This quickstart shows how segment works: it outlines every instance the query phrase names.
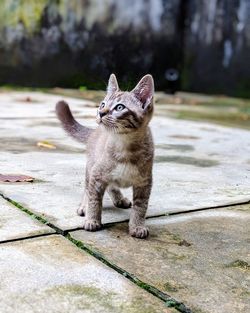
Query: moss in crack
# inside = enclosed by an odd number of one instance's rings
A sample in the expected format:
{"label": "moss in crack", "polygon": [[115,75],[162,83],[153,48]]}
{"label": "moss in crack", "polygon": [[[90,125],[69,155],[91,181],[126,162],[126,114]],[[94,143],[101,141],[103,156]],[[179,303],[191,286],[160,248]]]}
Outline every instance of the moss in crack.
{"label": "moss in crack", "polygon": [[36,215],[26,208],[22,206],[22,205],[15,201],[3,196],[4,198],[5,199],[12,204],[22,211],[30,216],[35,219],[44,224],[48,224],[48,221],[41,217]]}
{"label": "moss in crack", "polygon": [[176,305],[176,301],[175,301],[171,299],[169,300],[167,300],[165,304],[166,304],[167,307],[175,307]]}
{"label": "moss in crack", "polygon": [[7,197],[1,193],[0,192],[0,196],[7,201],[19,209],[23,212],[30,216],[32,218],[40,222],[41,223],[46,225],[52,228],[59,234],[64,235],[64,231],[60,229],[48,221],[44,218],[34,213],[17,202]]}
{"label": "moss in crack", "polygon": [[177,301],[173,299],[170,299],[165,302],[165,303],[167,307],[174,308],[180,312],[191,313],[191,310],[187,309],[184,304]]}
{"label": "moss in crack", "polygon": [[[6,200],[33,218],[44,224],[45,224],[54,229],[59,234],[63,236],[70,241],[80,249],[85,251],[103,263],[128,279],[139,287],[147,291],[155,296],[159,299],[165,302],[166,305],[174,308],[180,312],[185,313],[192,313],[184,304],[177,301],[168,295],[164,293],[156,288],[142,281],[134,275],[126,271],[115,264],[106,259],[101,253],[89,246],[78,240],[73,238],[69,233],[58,228],[54,225],[50,223],[45,219],[35,214],[17,202],[7,197],[0,193],[0,195]],[[128,312],[139,312],[136,307],[135,311],[128,310]],[[142,312],[151,312],[151,308],[149,308],[149,311],[145,310]],[[139,302],[136,298],[135,304]]]}
{"label": "moss in crack", "polygon": [[89,246],[78,240],[73,238],[69,233],[65,237],[69,240],[79,248],[87,252],[111,268],[118,272],[141,288],[147,291],[165,302],[166,306],[172,307],[179,311],[179,312],[186,313],[191,313],[191,311],[182,303],[177,301],[168,295],[159,290],[153,286],[150,285],[142,281],[138,278],[132,274],[124,270],[108,260],[99,252],[95,250],[90,246]]}

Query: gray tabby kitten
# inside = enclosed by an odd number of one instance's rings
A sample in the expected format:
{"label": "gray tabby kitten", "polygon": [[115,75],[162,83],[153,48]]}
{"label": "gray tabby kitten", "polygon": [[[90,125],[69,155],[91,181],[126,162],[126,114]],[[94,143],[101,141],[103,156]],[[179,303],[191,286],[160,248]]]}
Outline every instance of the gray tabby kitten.
{"label": "gray tabby kitten", "polygon": [[[145,75],[131,92],[124,92],[120,91],[115,75],[113,73],[109,79],[106,96],[99,106],[97,114],[97,123],[100,125],[94,130],[88,128],[79,124],[73,117],[69,108],[68,104],[63,101],[58,102],[56,108],[57,115],[62,124],[63,128],[73,137],[79,141],[87,143],[87,153],[88,159],[86,168],[85,189],[83,200],[77,212],[80,216],[85,216],[84,229],[88,231],[95,231],[101,228],[102,201],[105,190],[108,192],[115,206],[126,209],[132,206],[129,224],[129,233],[133,236],[139,238],[146,238],[149,233],[148,229],[145,225],[145,217],[152,185],[152,170],[154,151],[154,145],[150,129],[148,125],[152,117],[153,109],[154,81],[151,75]],[[121,194],[120,188],[133,187],[133,204]]]}

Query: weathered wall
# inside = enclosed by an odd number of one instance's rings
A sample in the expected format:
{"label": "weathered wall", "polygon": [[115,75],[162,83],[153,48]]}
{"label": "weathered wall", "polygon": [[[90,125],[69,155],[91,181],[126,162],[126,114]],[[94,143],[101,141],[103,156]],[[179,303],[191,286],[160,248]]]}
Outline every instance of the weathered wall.
{"label": "weathered wall", "polygon": [[250,97],[250,0],[190,0],[188,6],[185,39],[185,64],[182,74],[182,86],[188,90],[233,94],[240,96],[246,96]]}
{"label": "weathered wall", "polygon": [[250,74],[249,58],[250,8],[249,0],[134,0],[0,0],[0,84],[14,84],[34,86],[73,86],[86,85],[93,88],[103,87],[110,72],[114,71],[122,81],[132,85],[143,73],[151,72],[155,77],[157,87],[161,89],[178,88],[180,81],[170,82],[169,80],[179,78],[176,70],[181,73],[182,87],[189,90],[200,91],[224,92],[247,93]]}
{"label": "weathered wall", "polygon": [[164,73],[168,67],[179,67],[180,57],[180,40],[177,21],[179,9],[179,0],[166,1],[158,0],[106,0],[61,0],[57,1],[35,0],[0,0],[0,83],[11,83],[46,86],[58,85],[71,86],[77,86],[85,84],[91,87],[102,87],[110,72],[114,71],[124,81],[132,82],[145,72],[152,72],[158,79],[158,87],[166,87]]}

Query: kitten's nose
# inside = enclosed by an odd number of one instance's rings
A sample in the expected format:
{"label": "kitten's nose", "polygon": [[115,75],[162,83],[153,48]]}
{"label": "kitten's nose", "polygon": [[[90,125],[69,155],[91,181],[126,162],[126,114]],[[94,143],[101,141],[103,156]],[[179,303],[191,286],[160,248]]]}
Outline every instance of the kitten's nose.
{"label": "kitten's nose", "polygon": [[107,114],[107,111],[101,111],[103,112],[99,112],[99,114],[100,118],[101,118]]}

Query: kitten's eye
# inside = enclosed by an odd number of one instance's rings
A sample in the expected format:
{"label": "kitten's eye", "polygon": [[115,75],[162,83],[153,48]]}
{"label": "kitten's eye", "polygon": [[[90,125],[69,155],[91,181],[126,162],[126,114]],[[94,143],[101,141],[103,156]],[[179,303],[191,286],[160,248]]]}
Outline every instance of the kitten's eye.
{"label": "kitten's eye", "polygon": [[103,102],[102,101],[100,108],[101,109],[103,109],[105,107],[105,103]]}
{"label": "kitten's eye", "polygon": [[119,104],[115,106],[117,107],[113,108],[117,111],[122,111],[125,107],[123,104]]}

